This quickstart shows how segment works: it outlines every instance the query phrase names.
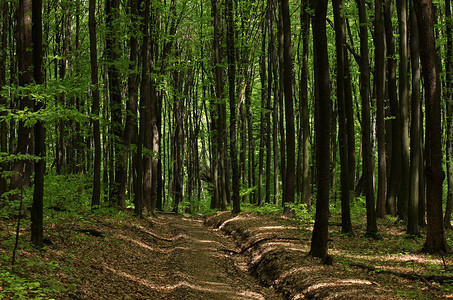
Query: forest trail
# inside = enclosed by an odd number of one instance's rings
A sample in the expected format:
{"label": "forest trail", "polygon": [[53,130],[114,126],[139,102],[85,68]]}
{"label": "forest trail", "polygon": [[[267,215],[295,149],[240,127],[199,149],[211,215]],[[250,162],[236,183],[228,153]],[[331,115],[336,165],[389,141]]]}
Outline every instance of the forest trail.
{"label": "forest trail", "polygon": [[[417,241],[401,239],[405,229],[390,223],[381,226],[382,240],[372,241],[363,238],[360,232],[362,224],[355,225],[356,236],[346,237],[332,224],[330,235],[330,252],[334,256],[332,265],[324,265],[316,258],[309,256],[312,223],[299,221],[278,216],[268,216],[246,212],[236,215],[224,211],[208,217],[187,217],[171,214],[162,214],[155,217],[137,218],[126,212],[112,213],[98,212],[90,215],[65,216],[49,226],[45,234],[51,244],[42,251],[34,254],[52,267],[29,270],[36,275],[55,278],[68,289],[58,294],[54,299],[195,299],[270,299],[441,299],[449,295],[443,290],[438,278],[433,278],[434,271],[453,265],[453,257],[438,257],[422,254],[410,249],[419,248]],[[30,252],[26,249],[21,255],[29,256]]]}
{"label": "forest trail", "polygon": [[[271,288],[264,287],[248,273],[247,263],[245,255],[229,255],[228,250],[236,251],[236,245],[232,238],[204,225],[202,219],[163,214],[156,218],[141,220],[140,224],[126,224],[104,224],[95,229],[106,233],[105,237],[97,243],[90,243],[96,237],[79,235],[77,244],[70,243],[76,247],[77,256],[85,258],[77,263],[76,270],[81,270],[82,274],[74,274],[81,280],[77,292],[68,296],[75,299],[272,299],[284,299]],[[66,294],[63,298],[68,299]]]}

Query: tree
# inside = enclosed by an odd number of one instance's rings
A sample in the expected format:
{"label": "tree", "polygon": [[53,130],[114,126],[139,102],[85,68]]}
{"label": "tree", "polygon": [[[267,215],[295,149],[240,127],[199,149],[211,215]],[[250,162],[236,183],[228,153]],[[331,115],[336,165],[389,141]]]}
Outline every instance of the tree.
{"label": "tree", "polygon": [[295,131],[292,93],[293,77],[293,67],[291,55],[291,26],[288,0],[280,0],[280,5],[282,22],[283,38],[284,36],[283,45],[283,59],[284,83],[283,87],[285,100],[286,135],[286,172],[285,193],[285,198],[283,199],[284,207],[284,214],[288,215],[290,212],[290,208],[284,203],[290,203],[294,202],[295,194]]}
{"label": "tree", "polygon": [[401,140],[402,154],[401,158],[402,166],[402,172],[400,189],[398,199],[398,216],[403,220],[407,221],[407,213],[409,193],[410,170],[409,163],[409,122],[408,118],[409,104],[409,93],[408,70],[408,45],[407,38],[408,34],[407,25],[407,0],[397,0],[398,19],[400,39],[399,40],[399,55],[400,59],[399,70],[399,91],[400,105],[401,127]]}
{"label": "tree", "polygon": [[445,213],[444,223],[446,228],[451,228],[451,215],[453,208],[453,82],[452,84],[453,76],[453,22],[451,10],[451,0],[445,0],[446,32],[447,41],[446,46],[446,54],[445,65],[446,79],[445,77],[446,84],[445,88],[446,110],[447,117],[446,115],[447,127],[446,131],[447,137],[446,152],[447,178],[448,189],[447,198],[447,205]]}
{"label": "tree", "polygon": [[230,152],[232,171],[232,191],[233,213],[239,213],[241,209],[240,206],[240,198],[239,194],[240,186],[240,176],[237,153],[237,107],[235,83],[236,79],[235,52],[235,36],[233,10],[233,0],[226,0],[226,12],[227,31],[226,35],[227,43],[226,47],[227,51],[228,68],[229,96],[230,118]]}
{"label": "tree", "polygon": [[[35,168],[33,202],[31,212],[31,242],[37,247],[41,248],[43,245],[43,208],[44,186],[44,179],[46,166],[46,162],[45,158],[46,154],[45,138],[46,134],[44,125],[42,120],[38,120],[34,126],[35,154],[39,159],[35,161],[34,170]],[[36,84],[41,84],[44,82],[42,66],[42,0],[32,0],[32,29],[33,51],[33,76]],[[44,103],[36,101],[34,109],[38,113],[44,106]]]}
{"label": "tree", "polygon": [[371,152],[370,105],[369,97],[370,93],[369,62],[368,56],[369,52],[368,45],[368,28],[366,7],[364,1],[357,0],[357,4],[359,11],[360,33],[360,94],[362,106],[362,129],[363,151],[363,172],[365,180],[366,209],[367,213],[367,225],[366,234],[367,236],[376,237],[378,229],[377,230],[375,203],[373,183],[372,150]]}
{"label": "tree", "polygon": [[[19,71],[19,86],[25,86],[31,83],[33,79],[33,56],[28,53],[32,47],[32,22],[31,18],[32,8],[32,4],[31,0],[20,0],[18,7],[17,40],[17,55]],[[22,186],[30,186],[30,182],[33,166],[31,160],[27,159],[20,159],[15,162],[12,170],[13,174],[10,184],[10,190],[14,190],[18,189]],[[19,121],[18,132],[17,150],[16,154],[28,155],[34,153],[32,134],[31,128],[26,126],[24,121]],[[34,106],[34,102],[29,96],[25,95],[20,98],[19,110],[32,110]]]}
{"label": "tree", "polygon": [[410,5],[410,48],[411,54],[412,76],[411,114],[411,118],[410,165],[410,183],[408,203],[408,214],[407,233],[411,235],[419,235],[419,213],[420,191],[421,187],[420,183],[420,179],[422,164],[422,157],[421,152],[422,148],[421,129],[421,114],[420,91],[420,72],[419,61],[420,57],[419,48],[419,40],[417,26],[417,18],[416,18],[413,6],[413,1],[411,0]]}
{"label": "tree", "polygon": [[303,39],[303,46],[300,87],[300,108],[302,132],[299,132],[299,137],[303,140],[299,140],[299,152],[301,152],[300,163],[297,164],[301,166],[301,175],[297,176],[301,181],[301,201],[309,207],[311,206],[310,176],[310,117],[308,93],[308,79],[309,49],[310,19],[308,11],[310,7],[310,0],[304,0],[301,12],[301,32]]}
{"label": "tree", "polygon": [[343,1],[333,1],[335,28],[335,40],[337,60],[337,76],[336,81],[337,90],[338,116],[339,129],[338,140],[340,154],[341,176],[340,180],[341,188],[341,195],[342,229],[342,233],[352,233],[352,227],[350,215],[350,197],[348,153],[347,132],[346,124],[345,93],[344,57],[345,31],[345,26],[344,19],[341,15],[341,9],[344,5]]}
{"label": "tree", "polygon": [[392,119],[391,124],[391,150],[388,154],[390,157],[390,164],[386,165],[390,169],[390,173],[387,178],[388,182],[387,187],[387,193],[386,200],[387,212],[393,215],[397,215],[396,203],[396,199],[400,184],[402,168],[401,159],[401,139],[401,123],[397,92],[396,68],[395,49],[395,43],[393,31],[391,8],[392,0],[385,0],[384,11],[384,20],[386,41],[387,53],[387,74],[390,111]]}
{"label": "tree", "polygon": [[92,121],[93,125],[94,154],[93,175],[93,183],[92,202],[91,204],[93,208],[100,206],[101,186],[101,150],[100,123],[98,118],[99,114],[100,99],[99,92],[98,74],[97,51],[96,24],[95,14],[96,4],[96,0],[89,0],[89,25],[90,47],[91,78],[93,86],[92,95],[92,104],[91,111],[94,117]]}
{"label": "tree", "polygon": [[[8,50],[7,45],[8,29],[7,31],[8,23],[8,18],[9,8],[8,4],[5,0],[1,5],[0,26],[0,88],[6,85],[6,78],[7,56]],[[8,129],[7,124],[3,119],[0,123],[0,152],[7,153],[8,151],[7,146],[8,148]],[[6,178],[0,177],[0,195],[7,191],[7,183]],[[0,96],[0,106],[7,106],[7,101],[5,97]],[[7,170],[7,165],[3,163],[0,163],[0,172]],[[3,203],[0,199],[0,207],[4,206]],[[2,116],[1,112],[0,116]]]}
{"label": "tree", "polygon": [[377,126],[378,151],[378,182],[377,205],[376,214],[378,218],[383,218],[385,214],[385,199],[386,177],[387,173],[386,168],[385,127],[384,115],[385,97],[385,36],[383,16],[383,1],[377,0],[375,2],[375,60],[376,104]]}
{"label": "tree", "polygon": [[420,44],[420,56],[422,67],[422,74],[424,78],[425,85],[426,125],[426,138],[425,142],[426,160],[426,165],[425,170],[427,185],[427,234],[425,243],[423,247],[423,251],[432,253],[439,252],[451,252],[450,246],[447,244],[443,225],[442,204],[442,188],[444,177],[442,166],[441,124],[440,92],[439,69],[437,62],[435,41],[434,36],[433,10],[431,0],[414,0],[414,5],[417,18],[419,38],[425,42]]}
{"label": "tree", "polygon": [[316,180],[318,192],[317,193],[315,223],[312,238],[310,253],[312,256],[326,259],[328,255],[328,230],[329,208],[330,174],[330,118],[331,108],[330,89],[329,66],[327,47],[326,22],[327,5],[327,0],[312,1],[312,6],[316,12],[313,21],[313,39],[314,59],[315,81],[315,121],[316,143],[316,159],[317,165]]}

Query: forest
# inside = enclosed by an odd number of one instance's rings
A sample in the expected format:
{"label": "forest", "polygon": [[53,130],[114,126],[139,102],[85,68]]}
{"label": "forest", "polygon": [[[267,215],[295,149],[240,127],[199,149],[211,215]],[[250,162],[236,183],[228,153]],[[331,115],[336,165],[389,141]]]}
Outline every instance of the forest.
{"label": "forest", "polygon": [[[371,244],[408,239],[415,243],[408,251],[436,261],[443,267],[441,275],[429,273],[412,278],[414,271],[384,271],[386,275],[419,282],[436,295],[453,292],[453,278],[450,237],[453,202],[453,24],[451,0],[210,0],[0,0],[0,269],[0,298],[55,297],[59,290],[42,289],[53,281],[38,280],[24,257],[41,254],[61,242],[69,249],[70,230],[93,239],[111,237],[108,231],[127,222],[152,236],[156,243],[175,242],[178,236],[170,227],[194,233],[198,220],[240,240],[235,233],[250,227],[253,221],[289,226],[299,233],[287,240],[305,241],[307,254],[323,266],[338,264],[337,239],[347,244],[349,239]],[[227,250],[233,256],[259,250],[287,233],[271,232],[268,237],[244,236],[241,250]],[[380,273],[376,266],[347,262],[369,272]],[[262,282],[258,262],[251,267]],[[101,296],[87,293],[79,298],[93,299]],[[251,224],[241,222],[241,216],[249,216]],[[294,298],[298,293],[278,290]],[[225,231],[232,223],[239,228]],[[243,294],[244,299],[257,299]]]}

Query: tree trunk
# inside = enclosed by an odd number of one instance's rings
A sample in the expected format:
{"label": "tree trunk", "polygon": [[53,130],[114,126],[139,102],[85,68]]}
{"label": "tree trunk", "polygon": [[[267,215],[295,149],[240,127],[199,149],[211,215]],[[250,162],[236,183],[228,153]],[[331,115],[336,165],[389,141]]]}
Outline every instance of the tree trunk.
{"label": "tree trunk", "polygon": [[235,85],[236,78],[235,43],[234,16],[233,18],[233,0],[226,0],[226,9],[227,33],[226,40],[227,38],[227,49],[228,71],[229,93],[230,119],[230,153],[232,173],[232,191],[233,213],[239,213],[241,209],[240,206],[240,199],[239,195],[240,189],[240,176],[237,153],[237,105]]}
{"label": "tree trunk", "polygon": [[[25,86],[33,82],[33,56],[29,54],[29,49],[32,49],[32,20],[31,16],[32,10],[32,0],[20,0],[18,7],[17,38],[17,56],[19,67],[19,86]],[[30,178],[32,173],[33,167],[32,161],[28,159],[20,159],[15,162],[12,169],[13,173],[10,184],[10,190],[15,190],[25,186],[30,186],[31,183]],[[16,154],[29,155],[34,153],[33,146],[32,131],[30,127],[25,126],[24,121],[19,121],[17,134],[18,136],[17,149]],[[20,98],[19,110],[23,110],[27,108],[32,111],[35,102],[27,96]]]}
{"label": "tree trunk", "polygon": [[376,120],[378,147],[378,182],[377,205],[376,214],[378,218],[383,218],[386,212],[385,204],[386,172],[385,122],[384,117],[385,95],[385,35],[383,17],[383,4],[382,0],[375,0],[375,61],[376,71],[375,75],[376,89]]}
{"label": "tree trunk", "polygon": [[338,122],[339,126],[338,141],[339,145],[341,172],[340,178],[341,190],[341,204],[342,226],[342,233],[352,233],[352,227],[350,213],[350,199],[349,178],[348,151],[347,136],[344,89],[345,85],[344,66],[344,49],[343,45],[345,44],[345,28],[344,19],[341,14],[341,10],[344,6],[343,1],[332,1],[334,13],[336,45],[337,65],[337,73],[336,77],[337,83]]}
{"label": "tree trunk", "polygon": [[106,41],[106,54],[109,64],[108,69],[109,89],[111,116],[111,128],[114,138],[114,149],[115,167],[114,180],[111,180],[111,185],[113,199],[109,199],[121,208],[125,208],[125,178],[127,175],[127,155],[123,154],[126,151],[123,139],[122,101],[121,92],[120,71],[117,65],[120,58],[120,46],[119,39],[117,35],[119,31],[119,18],[120,0],[106,0],[106,26],[108,31]]}
{"label": "tree trunk", "polygon": [[359,11],[360,33],[360,87],[360,94],[362,102],[362,126],[363,148],[363,169],[365,188],[366,201],[367,219],[367,224],[366,235],[373,237],[376,237],[378,229],[377,230],[376,215],[373,182],[373,174],[371,140],[370,115],[370,101],[369,97],[370,93],[370,75],[368,53],[368,40],[367,15],[365,3],[363,1],[357,0],[357,4]]}
{"label": "tree trunk", "polygon": [[301,76],[300,87],[300,102],[301,124],[302,130],[300,136],[302,140],[299,146],[301,148],[302,154],[301,197],[301,202],[306,204],[308,208],[311,206],[310,179],[310,114],[308,102],[309,102],[308,93],[308,65],[309,51],[310,29],[310,18],[307,10],[310,8],[310,0],[304,0],[303,5],[304,9],[301,10],[301,22],[303,41]]}
{"label": "tree trunk", "polygon": [[99,115],[100,100],[98,82],[97,46],[96,31],[95,6],[96,2],[95,0],[89,0],[89,24],[90,46],[91,77],[91,81],[93,85],[92,96],[92,106],[91,111],[94,117],[92,121],[93,127],[94,151],[93,181],[92,204],[91,202],[92,208],[100,207],[101,183],[101,154],[100,131],[100,126],[98,117]]}
{"label": "tree trunk", "polygon": [[412,72],[412,84],[411,107],[411,122],[410,169],[410,182],[408,204],[408,212],[407,233],[410,235],[419,235],[419,222],[418,218],[419,214],[419,192],[420,188],[421,150],[422,147],[420,131],[421,118],[420,91],[420,72],[419,61],[420,57],[419,48],[419,40],[417,26],[417,18],[416,18],[412,0],[410,1],[410,45]]}
{"label": "tree trunk", "polygon": [[386,202],[387,212],[394,216],[397,214],[396,201],[397,193],[399,189],[401,178],[401,172],[402,165],[401,161],[402,153],[401,143],[402,139],[401,135],[401,122],[397,95],[396,74],[395,44],[393,31],[391,7],[392,0],[385,0],[384,13],[384,19],[387,53],[387,69],[388,89],[391,115],[392,119],[392,129],[391,133],[392,137],[392,151],[387,155],[391,156],[390,165],[386,167],[390,168],[390,174],[388,178]]}
{"label": "tree trunk", "polygon": [[443,181],[445,176],[442,167],[441,121],[439,69],[438,69],[434,36],[434,29],[431,0],[414,0],[414,5],[417,17],[419,35],[419,39],[424,41],[420,46],[420,55],[425,85],[426,123],[426,138],[425,142],[426,152],[426,164],[425,171],[427,183],[427,216],[427,234],[425,243],[423,247],[423,251],[431,253],[442,252],[451,252],[450,246],[447,243],[444,228],[442,210],[442,189]]}
{"label": "tree trunk", "polygon": [[[289,8],[289,0],[280,0],[282,17],[283,33],[284,38],[283,43],[283,54],[284,86],[283,86],[285,101],[286,135],[286,171],[285,198],[283,198],[283,203],[293,203],[295,196],[295,131],[292,93],[293,77],[293,65],[291,55],[291,26]],[[290,208],[284,204],[284,214],[287,215],[290,213]]]}
{"label": "tree trunk", "polygon": [[[38,120],[34,126],[35,154],[39,159],[35,161],[35,171],[33,200],[31,212],[31,240],[34,245],[40,249],[43,245],[43,207],[44,185],[44,180],[46,165],[45,127],[42,120]],[[42,0],[32,0],[32,25],[33,55],[33,67],[34,79],[36,84],[43,84],[44,81],[42,69]],[[44,107],[44,102],[35,102],[35,111],[36,113]]]}
{"label": "tree trunk", "polygon": [[446,31],[447,42],[446,49],[445,70],[446,68],[446,84],[445,93],[447,121],[446,140],[447,141],[446,148],[447,182],[448,186],[447,199],[447,204],[444,221],[445,228],[451,228],[451,216],[453,208],[453,119],[453,82],[452,84],[453,76],[453,31],[452,33],[453,23],[451,9],[451,4],[450,0],[445,0]]}
{"label": "tree trunk", "polygon": [[313,38],[315,81],[315,124],[316,146],[316,162],[317,170],[316,175],[318,192],[317,197],[315,221],[310,252],[312,256],[326,259],[328,255],[328,230],[329,208],[330,162],[330,117],[331,109],[329,69],[327,46],[326,26],[327,0],[318,0],[312,2],[312,6],[315,10],[315,15],[313,21]]}
{"label": "tree trunk", "polygon": [[399,54],[400,59],[399,72],[399,90],[400,104],[401,126],[401,138],[402,154],[401,158],[402,166],[402,172],[400,190],[398,194],[398,214],[401,219],[407,221],[408,200],[409,194],[410,169],[409,164],[409,121],[408,119],[409,103],[408,62],[407,21],[407,0],[397,0],[399,32]]}
{"label": "tree trunk", "polygon": [[[0,88],[1,90],[5,84],[6,86],[6,71],[7,53],[8,47],[7,49],[8,25],[9,4],[5,1],[0,5],[2,13],[0,15],[0,82]],[[0,124],[0,152],[7,153],[8,141],[7,142],[8,134],[8,129],[7,122],[1,119]],[[7,190],[7,183],[6,178],[0,175],[0,198]],[[5,163],[0,163],[0,174],[8,170],[8,165]],[[1,96],[0,97],[0,106],[7,107],[7,99]],[[3,200],[0,200],[0,206],[1,208],[4,204]],[[0,117],[4,115],[3,113],[0,113]]]}

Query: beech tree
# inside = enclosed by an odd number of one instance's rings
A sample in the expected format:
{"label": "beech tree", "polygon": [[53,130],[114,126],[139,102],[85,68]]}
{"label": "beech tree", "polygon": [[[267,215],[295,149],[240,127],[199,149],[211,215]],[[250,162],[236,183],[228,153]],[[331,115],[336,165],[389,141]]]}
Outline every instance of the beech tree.
{"label": "beech tree", "polygon": [[327,47],[326,22],[327,5],[328,1],[324,0],[312,1],[312,6],[315,10],[315,15],[313,21],[313,39],[315,77],[315,119],[316,141],[316,155],[317,169],[316,182],[318,187],[316,213],[311,245],[310,254],[318,258],[326,259],[328,255],[328,233],[330,177],[330,117],[331,109],[329,67]]}
{"label": "beech tree", "polygon": [[434,34],[433,9],[431,0],[414,0],[414,5],[417,17],[417,21],[420,40],[423,40],[420,46],[420,56],[422,67],[422,73],[425,83],[426,127],[426,139],[425,143],[426,159],[426,164],[425,171],[427,182],[427,233],[423,251],[434,253],[435,252],[451,252],[450,246],[447,244],[444,229],[442,210],[442,189],[443,181],[445,176],[442,167],[441,125],[440,89],[439,72],[439,67],[437,63]]}

